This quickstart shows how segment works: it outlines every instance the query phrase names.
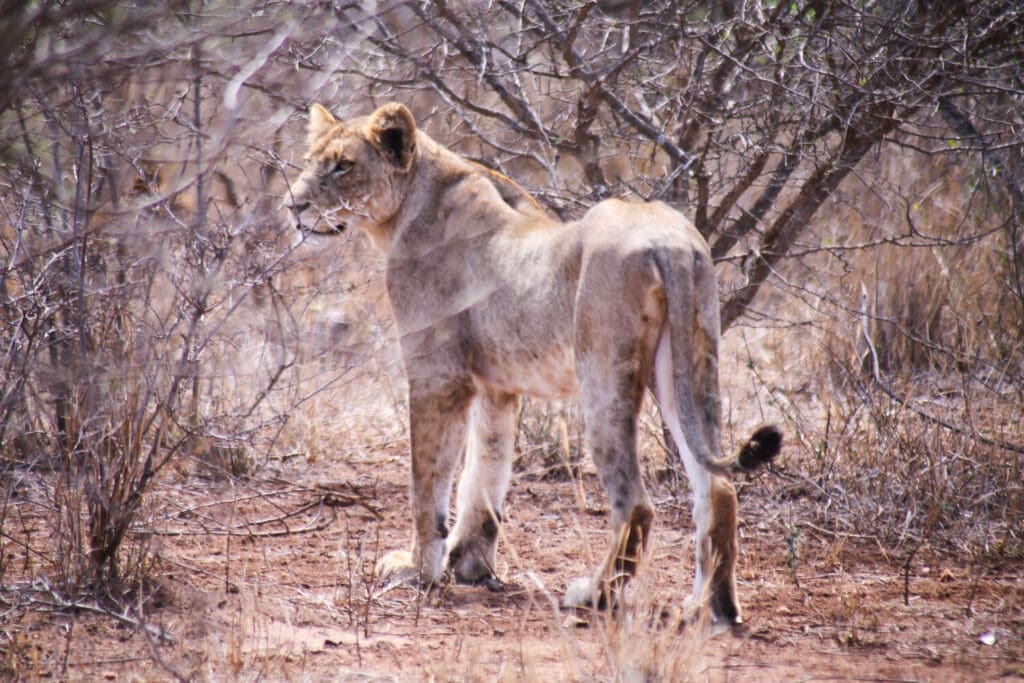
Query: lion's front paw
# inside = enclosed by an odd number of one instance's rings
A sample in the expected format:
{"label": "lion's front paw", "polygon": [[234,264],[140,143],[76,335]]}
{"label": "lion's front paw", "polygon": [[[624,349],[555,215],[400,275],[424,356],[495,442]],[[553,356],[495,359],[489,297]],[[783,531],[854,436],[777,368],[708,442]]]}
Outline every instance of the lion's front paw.
{"label": "lion's front paw", "polygon": [[[469,542],[457,542],[450,550],[448,556],[448,569],[453,572],[456,582],[464,584],[482,584],[496,577],[492,564],[485,559],[485,552],[480,551],[477,544]],[[494,556],[493,549],[490,554]]]}
{"label": "lion's front paw", "polygon": [[573,580],[567,588],[563,600],[563,606],[567,608],[604,610],[607,602],[604,588],[598,585],[592,577],[582,577]]}
{"label": "lion's front paw", "polygon": [[412,554],[406,550],[395,550],[384,555],[378,562],[376,568],[379,579],[382,583],[386,582],[395,585],[403,584],[418,587],[420,583],[420,571],[412,559]]}
{"label": "lion's front paw", "polygon": [[395,550],[386,554],[378,561],[376,568],[379,581],[390,588],[400,585],[405,585],[416,588],[430,588],[443,582],[446,578],[441,569],[438,562],[428,563],[427,567],[435,566],[433,572],[413,560],[417,553],[404,550]]}

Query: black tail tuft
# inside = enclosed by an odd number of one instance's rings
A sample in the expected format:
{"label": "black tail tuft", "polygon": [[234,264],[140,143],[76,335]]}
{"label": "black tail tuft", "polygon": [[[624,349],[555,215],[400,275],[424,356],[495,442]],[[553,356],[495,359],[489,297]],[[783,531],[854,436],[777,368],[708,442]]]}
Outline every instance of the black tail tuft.
{"label": "black tail tuft", "polygon": [[758,428],[749,440],[740,450],[737,463],[740,470],[744,472],[751,472],[775,458],[781,450],[783,435],[781,430],[774,425],[766,425]]}

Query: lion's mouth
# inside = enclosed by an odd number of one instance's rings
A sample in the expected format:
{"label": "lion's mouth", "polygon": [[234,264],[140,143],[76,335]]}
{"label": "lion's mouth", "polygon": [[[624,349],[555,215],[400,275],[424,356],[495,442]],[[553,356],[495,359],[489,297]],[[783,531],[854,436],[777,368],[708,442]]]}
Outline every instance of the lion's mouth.
{"label": "lion's mouth", "polygon": [[293,225],[302,233],[308,235],[333,236],[340,235],[346,232],[348,227],[347,222],[337,220],[339,211],[324,212],[317,209],[316,217],[307,223],[302,215],[314,207],[313,202],[303,201],[290,206],[293,219]]}
{"label": "lion's mouth", "polygon": [[[297,229],[304,234],[309,235],[334,236],[343,234],[347,229],[348,225],[344,222],[337,222],[332,225],[321,220],[314,221],[312,225],[308,225],[303,222],[300,215],[302,211],[297,211],[294,215],[294,224]],[[324,227],[317,227],[322,225]]]}
{"label": "lion's mouth", "polygon": [[342,235],[346,230],[348,226],[344,223],[338,223],[323,229],[316,229],[315,227],[307,228],[300,226],[300,229],[307,234],[329,236]]}

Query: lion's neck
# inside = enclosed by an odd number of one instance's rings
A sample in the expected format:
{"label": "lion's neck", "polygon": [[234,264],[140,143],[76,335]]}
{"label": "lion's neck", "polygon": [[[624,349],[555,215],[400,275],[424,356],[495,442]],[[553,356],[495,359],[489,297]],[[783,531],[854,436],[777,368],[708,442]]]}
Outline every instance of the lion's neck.
{"label": "lion's neck", "polygon": [[420,148],[419,157],[407,181],[408,187],[402,203],[392,221],[388,255],[395,258],[412,258],[435,254],[442,249],[465,249],[467,244],[486,234],[508,229],[532,215],[532,221],[538,216],[519,211],[506,200],[487,170],[451,152],[423,136],[419,142]]}

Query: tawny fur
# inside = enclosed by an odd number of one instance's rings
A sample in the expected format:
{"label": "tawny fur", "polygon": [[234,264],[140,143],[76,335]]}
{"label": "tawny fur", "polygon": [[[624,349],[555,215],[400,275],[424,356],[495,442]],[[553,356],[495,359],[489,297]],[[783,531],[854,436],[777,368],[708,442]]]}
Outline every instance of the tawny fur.
{"label": "tawny fur", "polygon": [[[718,385],[718,300],[714,269],[706,242],[684,216],[663,204],[610,200],[596,205],[577,223],[552,221],[520,185],[447,150],[419,130],[407,108],[391,103],[364,117],[341,122],[318,104],[310,109],[307,166],[292,187],[290,201],[301,229],[328,234],[354,228],[365,230],[387,259],[386,282],[400,337],[409,385],[413,535],[412,550],[391,552],[380,562],[382,574],[430,585],[440,579],[447,561],[459,580],[472,581],[493,576],[502,510],[510,478],[518,395],[555,399],[581,394],[587,441],[611,505],[612,544],[595,574],[570,586],[567,604],[603,604],[634,572],[652,531],[654,512],[643,483],[637,458],[637,419],[646,391],[653,389],[666,424],[677,444],[693,489],[698,555],[694,596],[708,595],[715,617],[733,622],[741,618],[735,592],[737,494],[723,475],[770,460],[778,451],[781,434],[770,430],[747,446],[743,461],[720,457],[721,408]],[[449,533],[448,509],[454,474],[464,451],[466,460],[458,487],[456,523]]]}

